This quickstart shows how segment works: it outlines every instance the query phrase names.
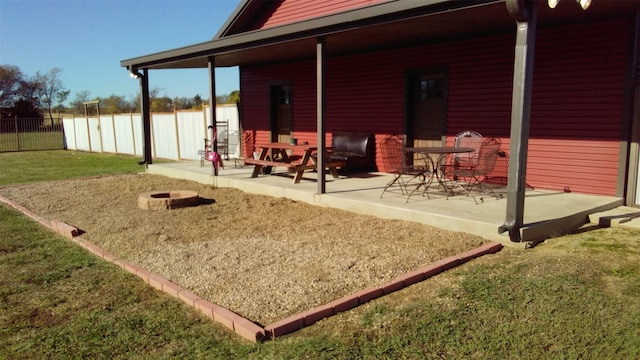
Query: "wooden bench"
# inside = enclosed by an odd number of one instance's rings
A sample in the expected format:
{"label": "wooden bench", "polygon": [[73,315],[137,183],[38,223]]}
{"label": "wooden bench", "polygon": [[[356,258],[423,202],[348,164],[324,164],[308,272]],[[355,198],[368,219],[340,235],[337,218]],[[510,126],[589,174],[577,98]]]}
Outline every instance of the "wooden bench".
{"label": "wooden bench", "polygon": [[287,168],[288,172],[297,172],[292,183],[299,183],[305,170],[315,169],[317,165],[313,164],[302,165],[300,164],[277,161],[256,159],[252,158],[247,158],[243,160],[245,164],[255,165],[253,172],[251,176],[253,178],[257,177],[263,167],[267,166],[274,167],[282,167]]}

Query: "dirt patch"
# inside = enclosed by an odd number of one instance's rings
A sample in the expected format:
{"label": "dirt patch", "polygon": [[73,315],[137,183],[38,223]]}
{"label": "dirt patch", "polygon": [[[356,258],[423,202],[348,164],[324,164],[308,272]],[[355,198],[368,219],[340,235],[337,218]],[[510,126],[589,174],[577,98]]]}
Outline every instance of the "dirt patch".
{"label": "dirt patch", "polygon": [[[262,325],[266,325],[288,316],[331,301],[370,286],[381,284],[424,265],[482,244],[486,240],[469,234],[446,231],[416,223],[376,218],[340,210],[320,207],[287,199],[249,194],[236,189],[216,188],[189,181],[144,174],[32,184],[3,188],[0,192],[43,217],[63,221],[84,230],[83,237],[118,257],[135,263],[191,290],[203,298],[225,307]],[[139,193],[176,190],[196,191],[201,198],[200,205],[165,211],[147,211],[137,207]]]}

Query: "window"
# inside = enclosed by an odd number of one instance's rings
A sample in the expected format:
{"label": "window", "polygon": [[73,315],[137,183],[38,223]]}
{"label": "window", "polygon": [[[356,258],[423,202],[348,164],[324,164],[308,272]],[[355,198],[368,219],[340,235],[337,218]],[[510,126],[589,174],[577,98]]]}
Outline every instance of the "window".
{"label": "window", "polygon": [[282,87],[280,94],[280,104],[285,105],[289,105],[291,101],[291,91],[289,87]]}
{"label": "window", "polygon": [[440,99],[444,97],[444,79],[421,79],[420,84],[420,96],[421,100],[430,99]]}

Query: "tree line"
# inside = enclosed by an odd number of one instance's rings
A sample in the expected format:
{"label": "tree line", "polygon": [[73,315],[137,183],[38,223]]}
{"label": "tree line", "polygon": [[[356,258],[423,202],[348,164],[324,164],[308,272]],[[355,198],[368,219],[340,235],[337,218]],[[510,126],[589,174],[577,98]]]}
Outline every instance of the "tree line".
{"label": "tree line", "polygon": [[[67,113],[71,113],[77,115],[85,115],[85,108],[84,103],[94,100],[99,100],[99,106],[100,112],[109,114],[114,113],[140,112],[141,103],[139,94],[128,99],[123,96],[114,94],[105,98],[91,98],[90,92],[86,91],[77,92],[74,100],[70,102],[69,106],[66,110]],[[187,109],[200,110],[203,106],[208,104],[208,100],[205,100],[198,94],[191,98],[185,97],[177,97],[159,96],[160,90],[156,88],[149,90],[150,104],[150,112],[171,112],[175,110],[185,110]],[[216,103],[221,104],[236,103],[239,99],[239,91],[236,90],[227,95],[216,96]],[[87,111],[91,116],[97,112],[92,108]]]}
{"label": "tree line", "polygon": [[[89,91],[83,90],[76,93],[74,99],[65,105],[71,91],[66,89],[60,78],[62,69],[54,68],[46,73],[37,72],[32,76],[25,75],[17,65],[0,65],[0,118],[42,118],[47,117],[53,125],[53,117],[60,118],[61,113],[83,115],[87,112],[92,115],[96,112],[94,107],[86,107],[85,103],[98,100],[101,113],[117,113],[140,112],[140,94],[129,98],[114,94],[106,98],[92,97]],[[191,98],[183,97],[172,98],[160,95],[161,89],[150,89],[150,108],[152,112],[166,112],[187,109],[200,109],[209,101],[204,99],[198,94]],[[239,91],[235,90],[229,94],[216,97],[216,103],[220,104],[229,103],[236,103],[239,99]]]}
{"label": "tree line", "polygon": [[57,68],[53,68],[47,73],[36,72],[34,76],[26,76],[16,65],[0,65],[0,103],[1,117],[12,117],[17,116],[27,118],[41,117],[46,113],[51,120],[56,106],[59,112],[63,103],[69,95],[70,91],[64,87],[60,78],[61,69]]}

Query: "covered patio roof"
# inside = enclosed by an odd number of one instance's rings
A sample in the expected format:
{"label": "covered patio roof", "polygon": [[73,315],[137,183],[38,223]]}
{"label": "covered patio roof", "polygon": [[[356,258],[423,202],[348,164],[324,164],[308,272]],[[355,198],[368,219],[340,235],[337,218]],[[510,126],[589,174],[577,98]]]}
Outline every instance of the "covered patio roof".
{"label": "covered patio roof", "polygon": [[[215,67],[227,67],[315,59],[317,38],[326,37],[326,56],[337,56],[351,53],[451,40],[497,33],[512,33],[515,27],[513,19],[506,10],[505,0],[476,0],[472,1],[450,0],[427,0],[423,1],[392,1],[350,11],[280,26],[215,38],[210,41],[120,61],[122,66],[131,69],[159,69],[208,68],[208,57],[215,56]],[[553,10],[546,6],[547,0],[543,0],[538,8],[538,26],[573,21],[584,21],[593,16],[612,16],[627,11],[635,11],[638,7],[638,1],[594,1],[589,11],[584,11],[575,4],[561,4]]]}

